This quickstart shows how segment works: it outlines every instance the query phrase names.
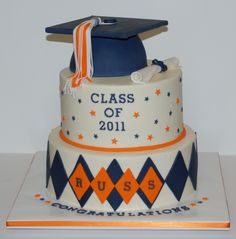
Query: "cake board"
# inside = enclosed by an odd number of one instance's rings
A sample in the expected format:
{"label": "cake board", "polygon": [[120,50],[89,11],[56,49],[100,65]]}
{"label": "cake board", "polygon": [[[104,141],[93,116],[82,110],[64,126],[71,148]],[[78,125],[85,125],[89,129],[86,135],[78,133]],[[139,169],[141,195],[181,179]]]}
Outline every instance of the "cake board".
{"label": "cake board", "polygon": [[230,228],[230,222],[223,180],[221,171],[219,155],[216,153],[199,153],[198,192],[188,201],[179,203],[175,205],[171,205],[165,208],[151,209],[147,211],[115,213],[96,212],[70,206],[60,201],[55,200],[47,196],[45,186],[45,160],[46,156],[45,152],[38,152],[34,156],[24,181],[8,217],[6,223],[7,228],[12,228],[59,229],[119,229],[127,230],[131,229],[164,230],[226,230]]}

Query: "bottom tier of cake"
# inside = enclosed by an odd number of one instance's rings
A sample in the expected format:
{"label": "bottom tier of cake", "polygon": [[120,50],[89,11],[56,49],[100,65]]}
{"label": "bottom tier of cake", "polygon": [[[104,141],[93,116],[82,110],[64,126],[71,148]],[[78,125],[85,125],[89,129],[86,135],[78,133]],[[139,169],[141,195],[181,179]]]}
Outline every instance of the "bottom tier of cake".
{"label": "bottom tier of cake", "polygon": [[53,197],[69,205],[79,207],[90,210],[103,211],[121,211],[148,210],[163,207],[185,201],[189,199],[196,189],[197,185],[197,174],[198,162],[196,146],[196,134],[185,124],[186,134],[185,138],[176,144],[159,150],[123,153],[108,153],[98,152],[80,149],[69,145],[62,141],[59,135],[60,127],[56,128],[50,133],[49,138],[47,154],[47,160],[46,185],[49,196]]}

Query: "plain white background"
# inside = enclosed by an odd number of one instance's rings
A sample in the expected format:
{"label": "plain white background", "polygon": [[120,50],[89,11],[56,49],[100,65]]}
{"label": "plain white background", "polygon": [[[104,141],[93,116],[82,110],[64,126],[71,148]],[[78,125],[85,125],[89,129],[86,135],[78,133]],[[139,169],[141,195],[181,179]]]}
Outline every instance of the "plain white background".
{"label": "plain white background", "polygon": [[232,0],[225,1],[185,0],[172,1],[168,0],[151,0],[141,1],[121,0],[117,1],[107,0],[92,1],[78,0],[71,1],[45,0],[36,1],[28,0],[1,0],[0,5],[0,68],[1,72],[0,79],[0,152],[33,152],[46,149],[47,137],[51,129],[60,124],[60,111],[58,87],[59,81],[58,75],[60,70],[69,64],[72,51],[72,44],[66,43],[67,37],[64,42],[55,42],[48,40],[44,31],[44,27],[92,15],[96,15],[164,19],[169,21],[168,31],[143,41],[149,59],[155,58],[162,59],[177,55],[183,67],[183,75],[184,121],[197,131],[199,151],[215,151],[225,154],[236,154],[236,142],[235,138],[236,130],[236,96],[235,92],[236,84],[235,70],[236,64],[235,56],[236,52],[236,33],[235,29],[236,17],[236,2]]}

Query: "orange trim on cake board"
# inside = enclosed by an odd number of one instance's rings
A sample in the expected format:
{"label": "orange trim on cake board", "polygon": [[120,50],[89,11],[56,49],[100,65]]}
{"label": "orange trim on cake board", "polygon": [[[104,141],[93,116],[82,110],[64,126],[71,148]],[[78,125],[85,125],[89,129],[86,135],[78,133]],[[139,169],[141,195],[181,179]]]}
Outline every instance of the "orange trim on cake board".
{"label": "orange trim on cake board", "polygon": [[107,221],[7,221],[6,224],[7,227],[108,227],[112,228],[111,227],[138,228],[161,228],[166,229],[164,228],[175,229],[196,229],[207,228],[211,229],[224,228],[226,229],[230,227],[230,223],[228,222],[170,222],[172,221],[164,222],[160,222],[146,221],[142,222],[122,221],[117,222]]}

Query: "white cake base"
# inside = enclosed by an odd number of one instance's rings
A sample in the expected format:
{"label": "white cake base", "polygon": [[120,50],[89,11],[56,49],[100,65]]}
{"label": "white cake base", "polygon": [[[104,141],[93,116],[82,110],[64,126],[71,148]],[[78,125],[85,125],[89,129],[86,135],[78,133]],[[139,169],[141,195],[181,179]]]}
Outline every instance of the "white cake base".
{"label": "white cake base", "polygon": [[139,152],[101,152],[83,149],[72,146],[64,142],[59,135],[60,127],[55,129],[50,133],[48,143],[47,166],[47,189],[50,196],[66,204],[81,208],[88,210],[99,210],[109,212],[118,212],[142,210],[154,210],[155,208],[166,207],[181,202],[189,201],[197,188],[197,165],[198,163],[196,137],[195,133],[185,124],[186,136],[181,141],[170,146],[162,148],[158,150],[147,150]]}
{"label": "white cake base", "polygon": [[11,212],[6,222],[7,228],[52,228],[69,229],[73,228],[86,229],[141,229],[166,229],[170,230],[174,229],[215,230],[224,230],[229,229],[230,225],[226,200],[222,178],[219,159],[217,154],[199,154],[199,165],[198,192],[193,200],[163,208],[147,211],[118,213],[110,214],[102,212],[97,212],[89,211],[79,208],[73,208],[58,201],[52,200],[45,195],[45,153],[37,153],[34,158],[28,173],[19,193]]}

